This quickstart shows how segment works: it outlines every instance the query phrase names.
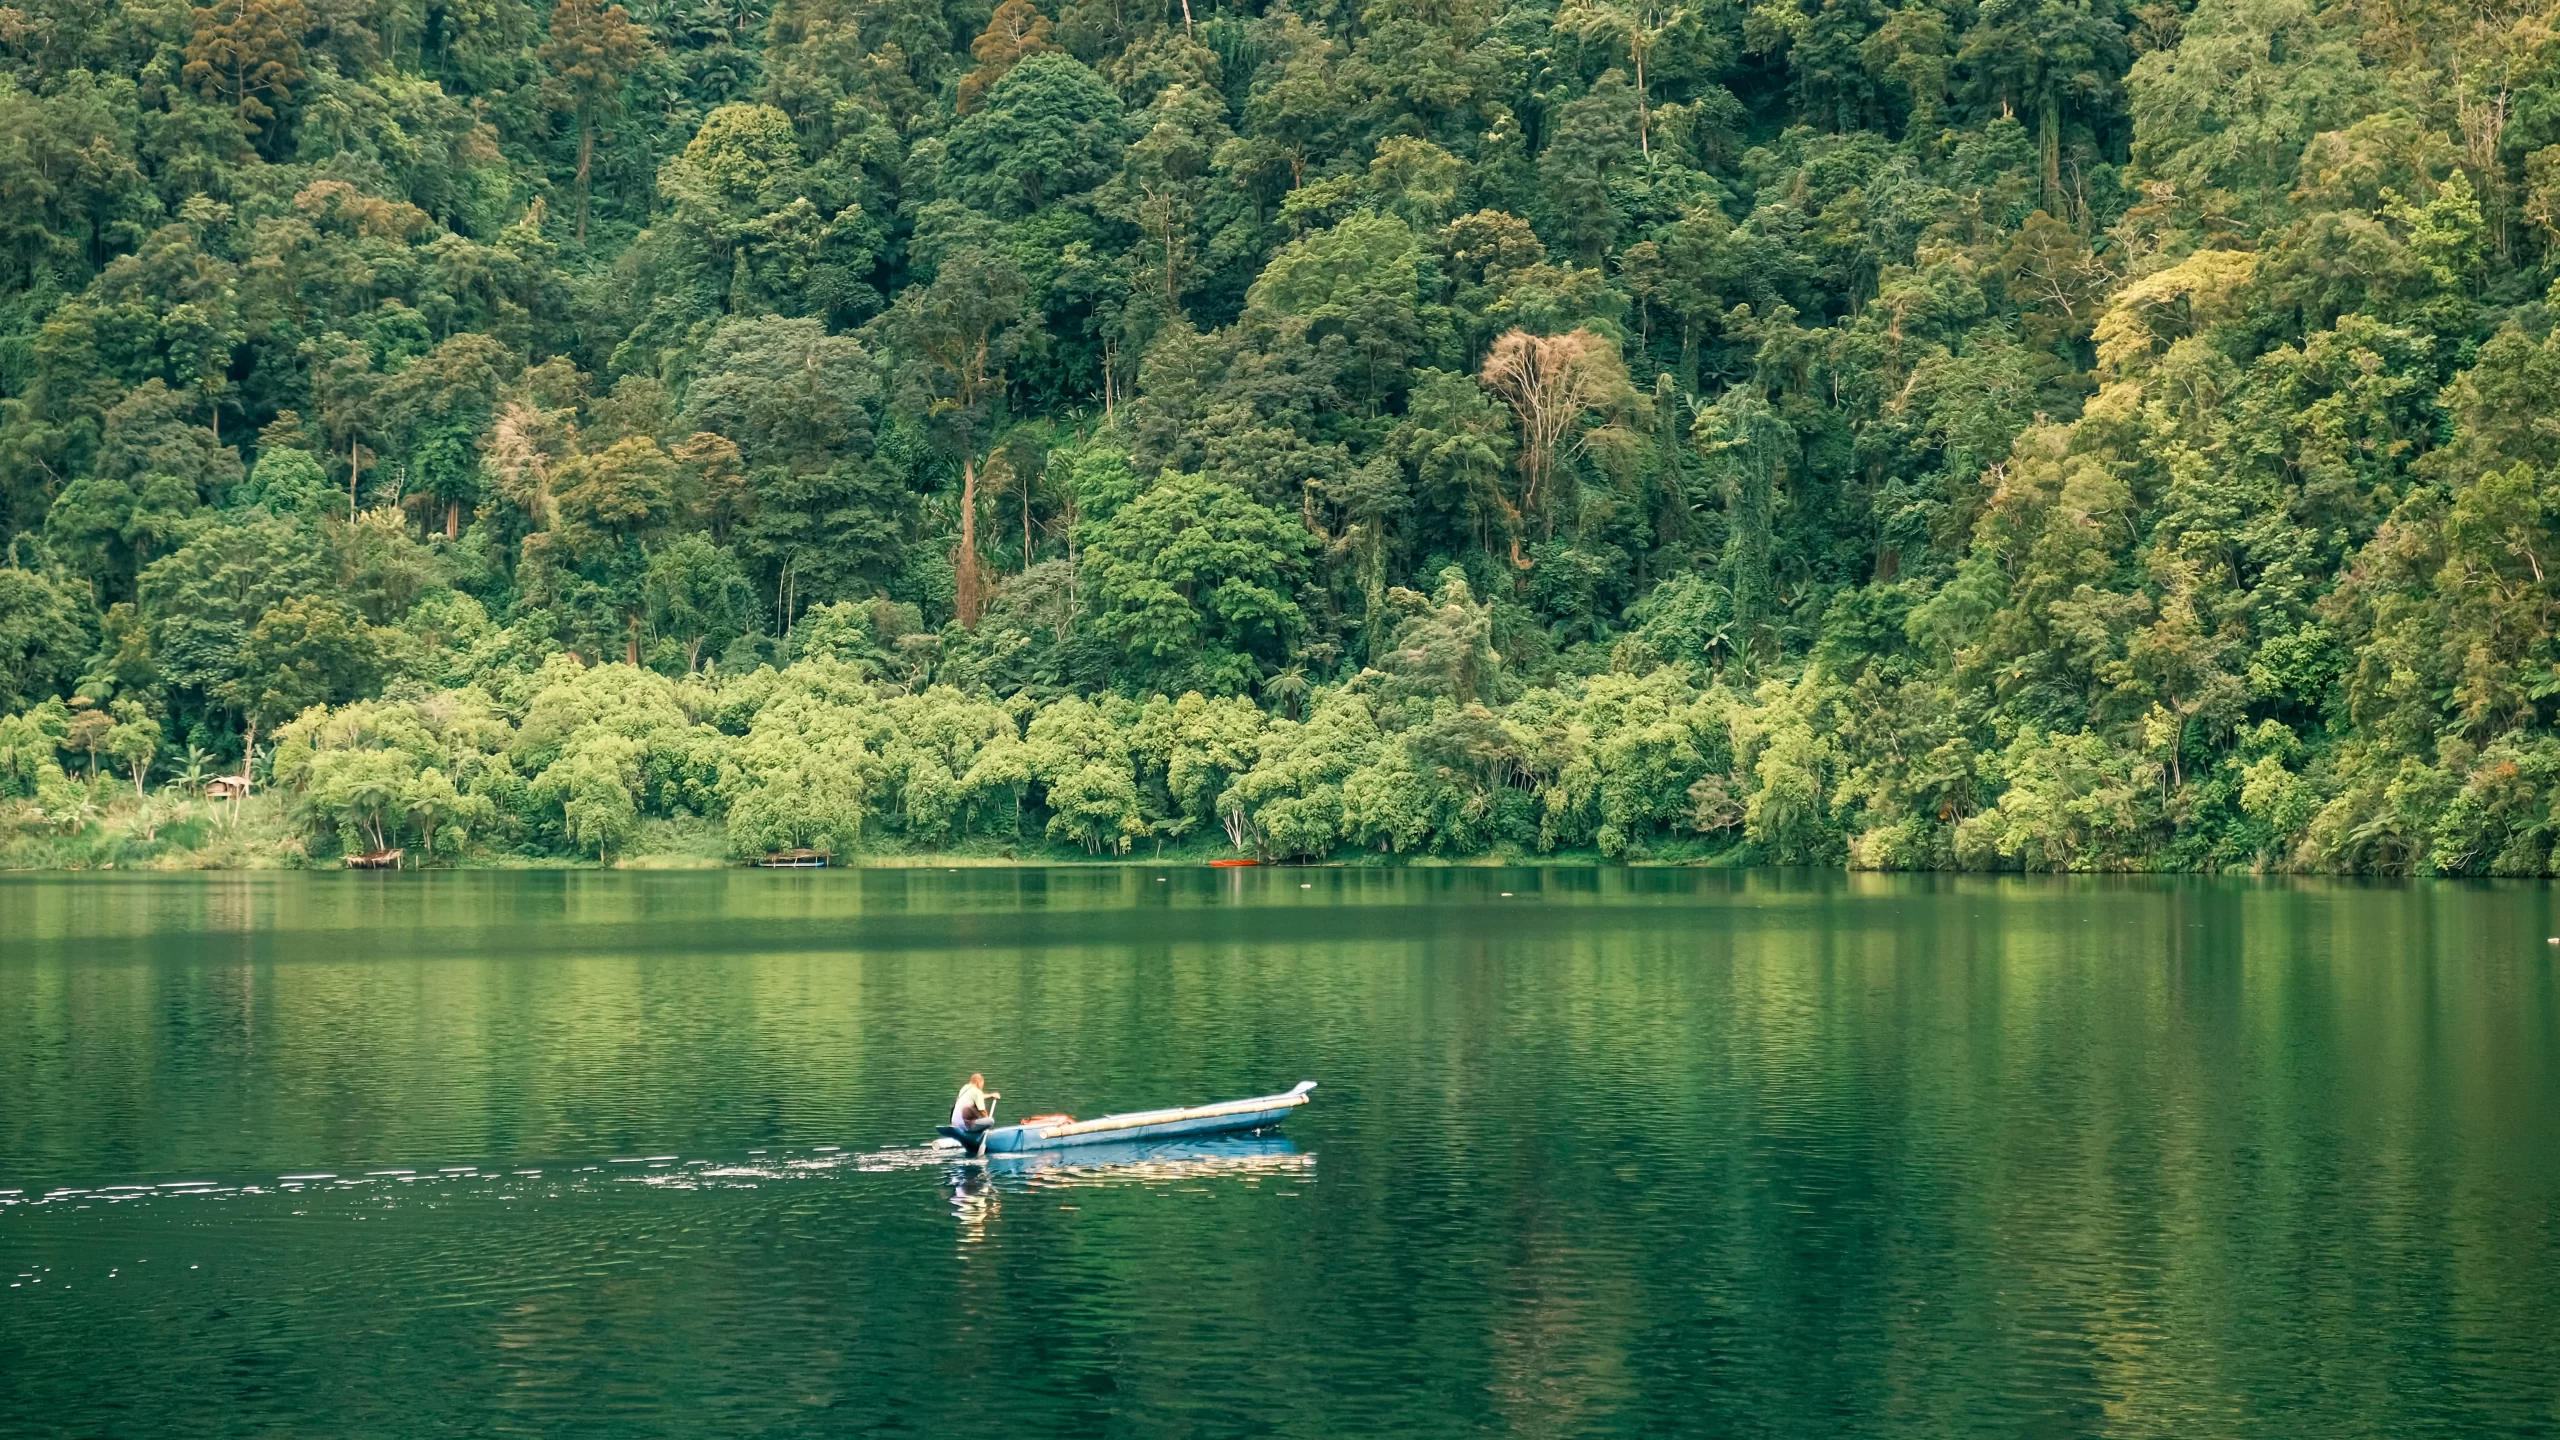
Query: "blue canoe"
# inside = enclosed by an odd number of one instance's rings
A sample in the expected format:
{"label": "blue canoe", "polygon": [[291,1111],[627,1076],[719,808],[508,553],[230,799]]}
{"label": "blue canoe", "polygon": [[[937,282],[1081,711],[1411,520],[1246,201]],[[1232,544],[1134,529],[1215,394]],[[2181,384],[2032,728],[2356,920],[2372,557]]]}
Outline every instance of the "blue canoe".
{"label": "blue canoe", "polygon": [[1084,1121],[1061,1120],[997,1127],[969,1137],[944,1126],[942,1134],[961,1143],[970,1154],[1008,1155],[1100,1144],[1118,1144],[1258,1130],[1280,1124],[1291,1110],[1306,1103],[1317,1082],[1303,1081],[1286,1093],[1207,1105],[1134,1112]]}

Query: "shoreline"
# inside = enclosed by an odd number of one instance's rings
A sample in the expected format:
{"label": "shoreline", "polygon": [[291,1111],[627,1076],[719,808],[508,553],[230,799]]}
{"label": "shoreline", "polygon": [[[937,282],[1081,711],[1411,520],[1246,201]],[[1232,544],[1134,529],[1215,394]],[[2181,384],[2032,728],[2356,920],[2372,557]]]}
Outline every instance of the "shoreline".
{"label": "shoreline", "polygon": [[[157,856],[137,863],[58,864],[52,865],[0,863],[0,875],[112,873],[494,873],[532,871],[652,872],[749,871],[767,868],[751,862],[677,854],[644,854],[610,860],[536,856],[474,857],[453,863],[439,859],[385,870],[358,871],[337,859],[240,864],[188,863],[181,857]],[[1233,868],[1362,870],[1539,868],[1674,869],[1835,869],[1831,867],[1746,865],[1710,859],[1633,859],[1604,857],[1595,852],[1533,856],[1496,854],[1477,856],[1381,856],[1368,859],[1264,860]],[[867,855],[834,860],[824,866],[771,868],[814,870],[869,870],[1123,868],[1212,868],[1211,857],[1190,854],[1154,856],[998,856],[928,853]],[[1838,866],[1836,873],[1862,873]]]}

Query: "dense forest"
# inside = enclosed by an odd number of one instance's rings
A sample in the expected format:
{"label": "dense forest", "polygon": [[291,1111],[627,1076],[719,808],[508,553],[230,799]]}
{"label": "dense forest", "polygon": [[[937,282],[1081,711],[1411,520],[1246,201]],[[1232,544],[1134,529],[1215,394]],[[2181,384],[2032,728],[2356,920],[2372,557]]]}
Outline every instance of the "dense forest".
{"label": "dense forest", "polygon": [[[425,861],[724,852],[1582,856],[1917,867],[2549,874],[2560,823],[2560,552],[2560,6],[2536,0],[1464,0],[1171,0],[643,0],[32,0],[0,8],[0,826],[13,864],[292,863],[399,845]],[[236,771],[250,798],[208,800],[204,780]]]}

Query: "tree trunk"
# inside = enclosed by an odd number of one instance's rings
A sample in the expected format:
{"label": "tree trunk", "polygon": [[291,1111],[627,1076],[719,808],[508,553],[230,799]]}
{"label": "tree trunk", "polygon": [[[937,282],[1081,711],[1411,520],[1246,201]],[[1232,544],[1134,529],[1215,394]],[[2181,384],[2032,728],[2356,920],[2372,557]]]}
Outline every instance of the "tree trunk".
{"label": "tree trunk", "polygon": [[958,621],[967,629],[974,629],[978,619],[980,599],[980,581],[975,536],[975,496],[977,472],[973,456],[964,453],[959,542],[955,558],[955,601]]}
{"label": "tree trunk", "polygon": [[640,665],[639,633],[640,628],[638,614],[632,613],[627,616],[626,662],[635,669]]}
{"label": "tree trunk", "polygon": [[458,538],[458,519],[459,505],[458,500],[449,500],[444,527],[445,537],[450,541]]}
{"label": "tree trunk", "polygon": [[2059,98],[2048,91],[2043,98],[2040,126],[2040,145],[2047,212],[2059,219],[2071,218],[2062,213],[2067,207],[2062,191],[2059,161]]}
{"label": "tree trunk", "polygon": [[1647,101],[1643,46],[1640,39],[1630,45],[1635,72],[1635,82],[1638,93],[1640,152],[1649,161],[1649,107]]}
{"label": "tree trunk", "polygon": [[594,138],[592,120],[582,119],[578,166],[575,179],[578,189],[578,207],[575,239],[581,249],[586,245],[590,189],[591,164]]}

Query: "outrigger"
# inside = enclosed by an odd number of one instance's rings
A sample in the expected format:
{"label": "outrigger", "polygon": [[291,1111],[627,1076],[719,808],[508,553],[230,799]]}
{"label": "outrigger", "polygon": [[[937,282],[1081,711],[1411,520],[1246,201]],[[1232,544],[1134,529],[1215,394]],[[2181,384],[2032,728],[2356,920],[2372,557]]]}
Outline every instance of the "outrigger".
{"label": "outrigger", "polygon": [[1292,1109],[1307,1103],[1317,1082],[1308,1079],[1282,1094],[1205,1105],[1133,1112],[1078,1122],[1068,1115],[1042,1115],[1017,1124],[973,1131],[945,1125],[937,1132],[969,1156],[1016,1154],[1098,1144],[1122,1143],[1261,1130],[1279,1125]]}

